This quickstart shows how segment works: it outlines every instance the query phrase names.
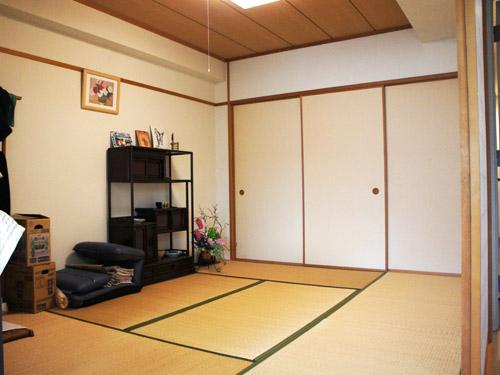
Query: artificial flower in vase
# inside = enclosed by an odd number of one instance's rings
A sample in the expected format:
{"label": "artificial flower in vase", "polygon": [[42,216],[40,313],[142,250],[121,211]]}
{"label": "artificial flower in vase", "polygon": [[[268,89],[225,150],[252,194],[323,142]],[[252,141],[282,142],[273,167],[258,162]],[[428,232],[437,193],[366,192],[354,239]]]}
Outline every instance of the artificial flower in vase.
{"label": "artificial flower in vase", "polygon": [[200,209],[200,215],[195,220],[196,228],[194,232],[194,245],[199,252],[200,262],[202,264],[210,264],[214,263],[217,271],[220,272],[219,263],[227,264],[224,255],[226,248],[225,240],[222,235],[228,224],[221,224],[218,214],[216,205],[208,209]]}

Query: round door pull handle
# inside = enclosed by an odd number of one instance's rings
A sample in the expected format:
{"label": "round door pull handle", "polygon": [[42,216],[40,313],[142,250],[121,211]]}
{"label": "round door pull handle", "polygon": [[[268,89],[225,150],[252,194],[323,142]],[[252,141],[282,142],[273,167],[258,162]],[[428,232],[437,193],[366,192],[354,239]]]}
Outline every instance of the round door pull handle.
{"label": "round door pull handle", "polygon": [[245,193],[245,192],[242,188],[240,191],[239,189],[239,193],[242,197]]}
{"label": "round door pull handle", "polygon": [[375,187],[372,189],[372,192],[374,195],[378,195],[380,191],[379,188]]}

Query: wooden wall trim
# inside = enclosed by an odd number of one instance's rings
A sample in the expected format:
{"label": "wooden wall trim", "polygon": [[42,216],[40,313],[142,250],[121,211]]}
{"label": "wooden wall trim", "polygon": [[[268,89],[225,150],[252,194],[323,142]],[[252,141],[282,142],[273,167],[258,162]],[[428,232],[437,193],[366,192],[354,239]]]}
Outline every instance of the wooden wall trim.
{"label": "wooden wall trim", "polygon": [[458,77],[457,72],[449,72],[445,73],[442,73],[404,78],[381,81],[377,81],[348,85],[330,87],[318,89],[308,90],[286,93],[250,98],[231,101],[231,104],[235,106],[238,105],[251,104],[255,103],[296,98],[303,96],[307,96],[338,92],[373,88],[387,86],[391,86],[423,82],[428,82],[440,80],[453,79]]}
{"label": "wooden wall trim", "polygon": [[230,91],[230,63],[227,63],[227,85],[228,115],[228,160],[229,182],[229,196],[230,234],[230,260],[236,259],[236,223],[235,192],[235,162],[234,139],[234,111],[233,106],[229,100],[231,92]]}
{"label": "wooden wall trim", "polygon": [[469,159],[470,161],[469,142],[468,105],[467,62],[465,20],[465,5],[463,0],[456,0],[456,6],[457,28],[457,52],[460,111],[461,164],[461,194],[462,206],[461,219],[462,233],[461,239],[462,245],[462,300],[461,355],[461,373],[464,375],[471,375],[471,271],[470,258],[471,254],[470,249],[471,242],[470,233],[471,229],[470,224],[470,176]]}
{"label": "wooden wall trim", "polygon": [[461,277],[461,274],[457,273],[445,273],[441,272],[423,271],[414,270],[396,269],[390,269],[389,267],[388,272],[403,273],[417,274],[424,275],[447,276],[456,277]]}
{"label": "wooden wall trim", "polygon": [[304,157],[304,129],[303,106],[303,99],[304,98],[300,97],[300,128],[301,150],[301,174],[302,204],[302,263],[305,264],[306,262],[306,238],[305,217],[305,187],[304,162],[305,164]]}
{"label": "wooden wall trim", "polygon": [[[55,60],[20,51],[15,50],[0,46],[0,52],[14,56],[23,58],[66,69],[79,72],[82,72],[85,68],[80,66],[69,64]],[[194,97],[184,94],[139,82],[131,80],[126,78],[120,77],[122,83],[131,85],[158,92],[165,94],[208,105],[215,106],[216,104],[210,101]]]}
{"label": "wooden wall trim", "polygon": [[214,106],[214,103],[206,100],[201,99],[184,94],[165,89],[158,87],[142,83],[124,78],[121,78],[121,82],[124,83],[143,88],[169,95],[200,103],[212,106]]}
{"label": "wooden wall trim", "polygon": [[389,208],[388,203],[389,198],[388,189],[388,158],[387,125],[387,116],[386,93],[386,86],[382,86],[382,99],[383,121],[383,140],[384,162],[384,211],[385,251],[385,269],[387,272],[389,265],[389,216],[388,212]]}
{"label": "wooden wall trim", "polygon": [[495,2],[482,0],[483,12],[483,56],[484,78],[486,126],[486,135],[487,155],[486,159],[487,167],[488,236],[488,339],[488,343],[491,343],[493,339],[493,321],[494,299],[492,298],[493,292],[493,252],[498,250],[498,230],[492,223],[498,223],[496,219],[498,215],[494,208],[498,209],[497,205],[493,203],[498,196],[493,192],[497,191],[497,181],[496,138],[493,136],[496,132],[492,130],[495,129],[495,80],[494,57],[494,43],[492,30],[493,28],[493,15]]}
{"label": "wooden wall trim", "polygon": [[481,223],[480,156],[480,140],[478,118],[478,108],[477,97],[478,93],[476,35],[476,1],[457,0],[456,4],[457,22],[457,54],[459,77],[460,122],[461,143],[462,195],[462,342],[461,365],[463,375],[479,374],[481,366]]}
{"label": "wooden wall trim", "polygon": [[0,52],[3,53],[31,60],[47,64],[63,68],[75,71],[81,72],[85,68],[78,66],[74,65],[65,63],[55,60],[46,58],[28,53],[11,49],[4,47],[0,47]]}

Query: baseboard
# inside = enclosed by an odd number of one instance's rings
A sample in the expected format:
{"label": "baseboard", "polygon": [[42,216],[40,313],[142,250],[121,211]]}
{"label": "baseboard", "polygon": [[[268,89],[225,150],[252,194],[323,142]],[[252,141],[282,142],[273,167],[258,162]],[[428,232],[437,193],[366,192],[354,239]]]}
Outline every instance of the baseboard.
{"label": "baseboard", "polygon": [[325,265],[311,264],[307,263],[303,265],[306,267],[324,268],[333,269],[348,270],[361,271],[382,272],[386,272],[386,269],[372,268],[350,267],[348,266],[339,266]]}
{"label": "baseboard", "polygon": [[346,270],[361,271],[366,271],[385,272],[385,269],[367,268],[348,267],[340,266],[323,265],[298,263],[288,262],[272,261],[264,260],[236,258],[233,260],[237,261],[255,263],[272,264],[281,265],[285,265],[301,267],[319,268],[334,269]]}
{"label": "baseboard", "polygon": [[233,259],[236,261],[237,261],[253,263],[275,264],[280,265],[302,266],[304,265],[302,263],[286,262],[275,261],[263,260],[252,259],[244,258],[239,258],[237,257]]}
{"label": "baseboard", "polygon": [[441,272],[423,271],[415,270],[395,269],[390,269],[392,268],[388,269],[388,272],[403,273],[419,274],[424,275],[445,276],[457,277],[461,277],[461,273],[447,273]]}

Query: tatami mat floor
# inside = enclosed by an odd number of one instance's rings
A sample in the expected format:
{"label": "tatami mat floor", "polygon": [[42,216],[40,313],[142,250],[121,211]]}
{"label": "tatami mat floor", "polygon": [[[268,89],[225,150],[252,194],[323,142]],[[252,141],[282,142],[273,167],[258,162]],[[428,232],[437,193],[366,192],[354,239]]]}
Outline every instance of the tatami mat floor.
{"label": "tatami mat floor", "polygon": [[341,287],[359,289],[363,288],[382,274],[382,272],[376,271],[367,271],[303,266],[301,265],[292,265],[272,264],[244,261],[231,261],[218,272],[214,266],[206,267],[200,267],[198,272],[226,276],[242,277],[262,280],[286,282],[315,285]]}
{"label": "tatami mat floor", "polygon": [[280,351],[252,369],[251,374],[338,374],[381,375],[393,374],[416,375],[457,375],[460,370],[461,317],[460,310],[461,283],[459,278],[450,277],[388,273],[342,308]]}
{"label": "tatami mat floor", "polygon": [[[273,374],[303,373],[326,374],[451,374],[459,365],[460,278],[376,273],[348,275],[336,273],[339,281],[323,271],[340,271],[305,267],[306,271],[294,278],[286,277],[289,266],[273,265],[261,271],[253,263],[243,262],[229,270],[232,261],[226,269],[226,277],[197,274],[146,287],[142,292],[96,305],[92,308],[31,314],[16,314],[8,316],[6,320],[33,328],[36,336],[4,345],[6,374],[114,374],[118,373],[183,374],[234,374],[249,371]],[[274,278],[271,269],[277,270]]]}
{"label": "tatami mat floor", "polygon": [[140,337],[132,334],[79,321],[47,312],[43,312],[36,315],[24,314],[17,314],[6,317],[8,321],[31,327],[35,332],[36,336],[4,344],[5,374],[50,374],[54,375],[131,374],[233,374],[248,366],[250,362],[216,355]]}
{"label": "tatami mat floor", "polygon": [[145,286],[140,293],[128,295],[83,308],[62,310],[55,308],[54,312],[76,318],[118,328],[123,329],[170,314],[210,299],[232,293],[255,283],[255,280],[235,278],[216,278],[209,275],[194,274],[184,277],[146,286]]}
{"label": "tatami mat floor", "polygon": [[321,287],[270,282],[264,282],[253,287],[173,317],[143,327],[133,331],[148,336],[231,355],[252,360],[287,338],[299,329],[352,294],[354,290]]}

